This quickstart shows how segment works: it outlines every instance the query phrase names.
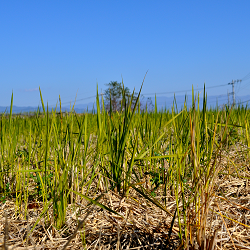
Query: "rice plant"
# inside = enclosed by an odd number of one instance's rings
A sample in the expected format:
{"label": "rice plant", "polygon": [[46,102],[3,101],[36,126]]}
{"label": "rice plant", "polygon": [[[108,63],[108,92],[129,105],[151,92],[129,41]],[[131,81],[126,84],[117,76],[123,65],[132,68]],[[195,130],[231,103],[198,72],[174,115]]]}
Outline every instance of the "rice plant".
{"label": "rice plant", "polygon": [[[81,114],[74,113],[74,104],[69,113],[63,113],[61,109],[61,101],[59,97],[59,111],[45,107],[40,89],[42,109],[29,116],[12,114],[13,93],[11,99],[10,114],[4,113],[0,118],[0,197],[2,205],[11,202],[15,220],[29,220],[32,209],[37,209],[37,215],[22,240],[22,244],[30,245],[39,229],[39,224],[51,232],[49,237],[70,238],[61,242],[65,249],[77,238],[82,248],[89,247],[93,244],[107,246],[120,249],[130,246],[142,245],[132,228],[136,228],[146,244],[148,234],[153,240],[157,232],[161,235],[154,247],[165,247],[175,241],[175,247],[186,249],[214,249],[223,243],[225,246],[235,248],[241,243],[228,226],[249,228],[246,217],[249,210],[241,197],[246,197],[249,193],[248,185],[249,175],[249,108],[241,106],[207,109],[205,86],[202,100],[193,92],[193,105],[189,109],[185,103],[180,112],[175,102],[170,110],[159,111],[155,103],[155,111],[140,110],[140,91],[133,104],[134,94],[128,99],[124,89],[120,112],[105,111],[104,99],[100,100],[97,88],[96,112]],[[112,233],[116,227],[116,242],[108,241],[102,234],[102,227],[96,222],[100,233],[92,234],[87,229],[90,217],[96,213],[96,219],[100,213],[107,218],[113,218]],[[139,207],[161,213],[165,226],[158,227],[145,214],[148,228],[136,223],[135,210]],[[244,210],[245,220],[238,220],[228,214],[222,205],[224,201]],[[226,234],[230,236],[224,241],[219,241],[218,237]],[[238,187],[237,191],[230,190],[230,182]],[[136,214],[144,219],[144,214]],[[131,204],[123,207],[124,202]],[[239,202],[233,199],[239,198]]]}

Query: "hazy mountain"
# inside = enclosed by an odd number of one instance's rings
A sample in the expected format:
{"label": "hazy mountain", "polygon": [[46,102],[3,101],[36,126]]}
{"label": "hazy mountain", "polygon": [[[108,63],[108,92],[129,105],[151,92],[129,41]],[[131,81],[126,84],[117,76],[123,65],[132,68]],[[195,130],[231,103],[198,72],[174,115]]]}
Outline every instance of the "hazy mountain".
{"label": "hazy mountain", "polygon": [[[157,97],[157,110],[166,109],[171,109],[174,103],[176,108],[176,105],[179,111],[183,108],[185,99],[186,98],[187,107],[190,107],[192,104],[192,95],[185,96],[176,96],[174,102],[174,96],[170,97],[162,96]],[[221,106],[224,104],[228,104],[228,98],[225,94],[224,96],[207,96],[207,107],[215,107],[217,103],[217,105]],[[91,102],[86,104],[76,104],[74,110],[78,113],[82,113],[87,111],[92,112],[94,106],[95,109],[95,102]],[[13,113],[23,113],[36,112],[38,109],[38,107],[29,106],[21,107],[17,106],[13,106]],[[147,102],[147,107],[153,109],[155,104],[155,97],[142,97],[141,102],[142,107],[145,107]],[[250,103],[250,95],[246,95],[244,96],[240,96],[236,97],[236,104],[241,103],[246,105],[248,100]],[[0,106],[0,113],[5,113],[3,112],[10,113],[10,106]],[[63,106],[62,109],[63,112],[67,111],[68,113],[70,110],[70,105],[66,106]],[[200,100],[200,107],[202,107],[202,102],[203,100],[201,95]],[[232,97],[230,97],[230,101],[232,105]],[[39,108],[41,112],[42,110],[41,105]],[[51,111],[52,107],[49,107],[49,111]],[[57,106],[57,112],[59,109]]]}

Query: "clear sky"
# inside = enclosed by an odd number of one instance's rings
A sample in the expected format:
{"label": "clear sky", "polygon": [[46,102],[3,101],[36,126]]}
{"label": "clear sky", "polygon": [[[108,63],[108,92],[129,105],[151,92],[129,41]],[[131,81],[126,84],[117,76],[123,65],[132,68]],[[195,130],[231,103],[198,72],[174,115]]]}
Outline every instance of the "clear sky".
{"label": "clear sky", "polygon": [[[77,104],[86,103],[95,99],[84,99],[95,95],[97,83],[100,91],[105,89],[105,84],[111,81],[124,81],[125,86],[138,92],[146,71],[148,71],[142,93],[152,93],[175,92],[192,89],[192,83],[195,88],[202,88],[205,81],[207,87],[226,84],[233,79],[246,79],[240,83],[235,85],[237,96],[250,94],[250,77],[246,77],[250,71],[250,4],[249,0],[183,1],[154,1],[142,0],[110,1],[44,0],[28,1],[0,0],[0,106],[9,106],[12,90],[14,94],[14,105],[21,106],[37,106],[39,102],[39,85],[43,93],[44,101],[52,105],[56,103],[60,93],[62,102],[74,101],[77,92]],[[231,91],[231,85],[208,89],[208,95],[220,95],[226,99],[227,91]],[[170,93],[164,95],[169,96],[174,95]]]}

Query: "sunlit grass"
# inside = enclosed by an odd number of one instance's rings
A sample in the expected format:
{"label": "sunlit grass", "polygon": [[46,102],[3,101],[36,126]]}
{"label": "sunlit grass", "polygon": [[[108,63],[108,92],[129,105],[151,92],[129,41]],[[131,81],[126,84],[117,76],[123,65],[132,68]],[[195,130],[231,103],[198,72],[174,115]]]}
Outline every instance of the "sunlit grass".
{"label": "sunlit grass", "polygon": [[[26,218],[28,203],[33,202],[43,202],[43,212],[40,217],[44,216],[48,225],[52,223],[58,230],[65,225],[67,208],[69,204],[75,204],[83,199],[112,213],[117,213],[101,203],[96,195],[113,190],[123,197],[129,197],[131,189],[148,202],[160,208],[173,218],[169,234],[170,238],[173,224],[178,223],[179,231],[179,237],[184,247],[195,238],[198,245],[202,246],[206,240],[207,218],[211,204],[219,188],[216,184],[218,176],[226,172],[228,176],[239,173],[227,169],[220,161],[230,149],[230,146],[236,143],[250,147],[249,132],[249,109],[242,107],[215,109],[207,109],[205,96],[201,108],[199,104],[199,96],[193,96],[193,105],[189,110],[184,103],[184,108],[178,113],[175,103],[170,111],[158,112],[156,104],[154,112],[138,109],[139,95],[137,98],[136,105],[132,107],[132,98],[129,100],[124,97],[122,102],[123,112],[107,112],[100,103],[99,96],[97,91],[97,114],[75,114],[73,107],[69,113],[50,111],[44,105],[41,92],[42,112],[38,111],[32,116],[12,115],[13,94],[11,98],[10,114],[1,116],[0,123],[0,190],[2,203],[11,198],[15,200],[16,216]],[[175,213],[169,212],[167,208],[168,200],[166,194],[170,192],[174,198],[176,205]],[[49,216],[48,209],[53,206],[53,217]],[[249,151],[241,153],[249,160]]]}

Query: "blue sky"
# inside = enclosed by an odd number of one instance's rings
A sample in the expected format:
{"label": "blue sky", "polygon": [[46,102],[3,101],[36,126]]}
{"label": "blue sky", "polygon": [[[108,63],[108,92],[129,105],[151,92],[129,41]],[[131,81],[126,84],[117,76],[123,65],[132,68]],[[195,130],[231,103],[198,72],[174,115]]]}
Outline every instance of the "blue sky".
{"label": "blue sky", "polygon": [[[12,90],[14,94],[14,105],[21,106],[36,106],[40,103],[38,87],[41,87],[44,101],[52,105],[56,103],[60,93],[62,102],[74,101],[77,92],[77,104],[86,103],[95,99],[84,99],[95,95],[97,82],[100,90],[105,90],[105,84],[111,81],[124,81],[125,86],[138,91],[146,72],[148,71],[142,93],[147,94],[173,92],[188,90],[194,87],[202,88],[205,81],[207,87],[226,84],[233,79],[246,79],[235,86],[237,96],[250,95],[250,77],[244,77],[250,72],[250,14],[250,1],[233,1],[229,0],[211,1],[150,1],[144,0],[128,1],[67,1],[63,0],[11,1],[0,0],[0,106],[9,106]],[[226,100],[227,91],[231,91],[231,86],[225,86],[208,89],[208,95],[218,95]],[[174,95],[170,93],[164,95],[169,97]]]}

